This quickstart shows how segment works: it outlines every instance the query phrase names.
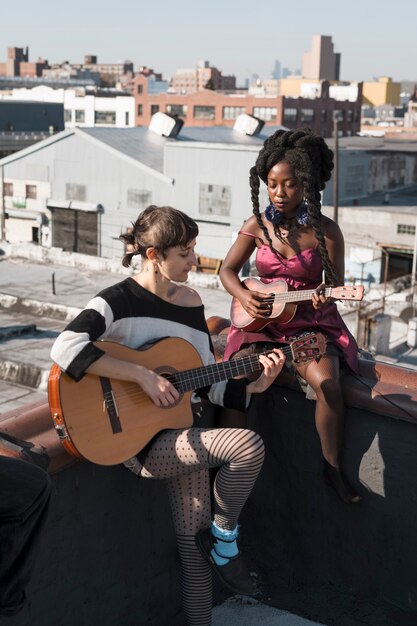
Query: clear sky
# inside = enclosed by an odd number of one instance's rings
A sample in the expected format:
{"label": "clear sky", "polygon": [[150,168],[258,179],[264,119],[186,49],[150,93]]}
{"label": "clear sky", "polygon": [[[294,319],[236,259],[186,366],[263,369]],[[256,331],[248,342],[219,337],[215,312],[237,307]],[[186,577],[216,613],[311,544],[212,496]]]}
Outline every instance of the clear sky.
{"label": "clear sky", "polygon": [[52,63],[64,61],[82,62],[85,54],[96,54],[100,63],[132,60],[136,66],[145,65],[163,73],[167,80],[177,68],[194,68],[198,60],[207,60],[226,74],[235,74],[239,82],[255,73],[269,79],[276,59],[291,70],[301,68],[303,52],[310,50],[312,34],[332,35],[336,53],[341,52],[341,80],[370,80],[375,77],[386,75],[396,80],[417,80],[417,2],[413,0],[346,0],[342,3],[335,0],[260,0],[210,0],[204,2],[192,0],[118,0],[113,2],[93,0],[73,0],[69,2],[22,0],[18,1],[4,0],[0,28],[0,61],[5,61],[8,46],[29,47],[30,60],[35,62],[40,56]]}

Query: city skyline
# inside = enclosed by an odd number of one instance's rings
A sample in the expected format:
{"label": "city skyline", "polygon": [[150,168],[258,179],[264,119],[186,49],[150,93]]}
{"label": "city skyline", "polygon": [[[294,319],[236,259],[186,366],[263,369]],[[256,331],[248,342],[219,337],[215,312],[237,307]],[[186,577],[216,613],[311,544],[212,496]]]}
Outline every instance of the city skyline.
{"label": "city skyline", "polygon": [[206,60],[226,74],[235,74],[239,84],[256,73],[263,79],[270,78],[276,60],[293,71],[301,67],[303,54],[311,49],[312,35],[319,34],[332,36],[335,51],[341,53],[341,80],[371,80],[379,76],[390,76],[396,81],[417,79],[414,61],[417,51],[414,27],[417,20],[417,5],[401,0],[395,4],[395,16],[388,0],[380,0],[377,11],[363,15],[363,2],[351,0],[345,15],[336,15],[335,4],[330,0],[323,0],[313,5],[305,0],[284,8],[269,0],[264,0],[262,14],[253,7],[234,0],[227,3],[212,0],[209,10],[199,9],[198,15],[192,0],[179,0],[175,5],[162,1],[142,8],[131,0],[120,0],[114,12],[107,11],[95,0],[87,4],[74,0],[69,11],[58,13],[52,0],[44,0],[41,13],[37,4],[24,0],[7,8],[8,18],[0,26],[0,61],[6,61],[7,47],[28,47],[31,62],[43,57],[53,64],[67,60],[73,63],[82,63],[86,54],[93,54],[103,63],[131,60],[137,68],[142,65],[149,66],[169,80],[177,68],[194,68],[199,60]]}

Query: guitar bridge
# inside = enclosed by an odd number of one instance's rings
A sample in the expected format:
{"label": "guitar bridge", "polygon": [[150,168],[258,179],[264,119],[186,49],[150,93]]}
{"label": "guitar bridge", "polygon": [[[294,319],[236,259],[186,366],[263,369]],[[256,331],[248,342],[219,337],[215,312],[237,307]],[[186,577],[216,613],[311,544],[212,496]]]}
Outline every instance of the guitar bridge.
{"label": "guitar bridge", "polygon": [[103,412],[107,412],[109,417],[110,424],[113,434],[117,433],[122,432],[122,428],[118,411],[110,380],[110,378],[100,377],[100,382],[102,387],[103,395]]}

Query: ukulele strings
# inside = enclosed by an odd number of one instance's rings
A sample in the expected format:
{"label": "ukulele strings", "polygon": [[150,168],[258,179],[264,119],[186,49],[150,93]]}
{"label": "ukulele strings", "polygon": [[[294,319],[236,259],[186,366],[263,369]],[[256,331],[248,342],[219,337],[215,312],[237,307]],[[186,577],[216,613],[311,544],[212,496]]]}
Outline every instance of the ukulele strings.
{"label": "ukulele strings", "polygon": [[[269,294],[267,298],[262,299],[261,303],[273,304],[275,302],[292,302],[296,301],[309,300],[312,295],[317,291],[315,290],[303,290],[298,292],[297,291],[272,294]],[[324,296],[330,296],[332,289],[328,288],[324,290]]]}

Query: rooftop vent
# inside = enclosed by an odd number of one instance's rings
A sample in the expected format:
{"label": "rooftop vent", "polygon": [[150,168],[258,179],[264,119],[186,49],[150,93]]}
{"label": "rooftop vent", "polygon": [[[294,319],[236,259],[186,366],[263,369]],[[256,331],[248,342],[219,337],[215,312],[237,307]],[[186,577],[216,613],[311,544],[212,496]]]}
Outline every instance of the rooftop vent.
{"label": "rooftop vent", "polygon": [[249,135],[254,136],[259,134],[264,125],[263,121],[253,116],[246,114],[242,114],[237,117],[233,129],[245,135]]}
{"label": "rooftop vent", "polygon": [[184,123],[181,119],[165,113],[157,112],[152,116],[151,121],[149,125],[149,129],[157,134],[161,136],[170,137],[176,137],[180,131]]}

